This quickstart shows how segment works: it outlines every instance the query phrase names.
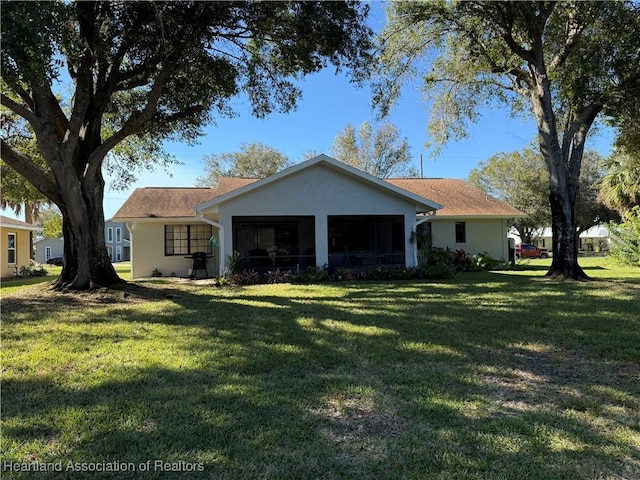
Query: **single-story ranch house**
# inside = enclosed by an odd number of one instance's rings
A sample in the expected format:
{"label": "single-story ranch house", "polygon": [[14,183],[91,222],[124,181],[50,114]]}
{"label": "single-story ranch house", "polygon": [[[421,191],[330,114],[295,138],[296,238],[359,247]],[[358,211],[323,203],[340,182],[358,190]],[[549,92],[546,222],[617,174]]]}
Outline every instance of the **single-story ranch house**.
{"label": "single-story ranch house", "polygon": [[210,276],[223,273],[232,254],[238,253],[248,267],[259,269],[304,269],[311,266],[364,268],[373,265],[416,265],[418,252],[415,231],[420,230],[429,233],[433,246],[465,251],[470,254],[486,251],[495,258],[508,259],[507,219],[524,216],[522,212],[490,196],[461,180],[445,179],[379,179],[325,155],[320,155],[263,179],[222,178],[217,188],[140,188],[135,190],[112,219],[125,222],[131,234],[131,278],[149,277],[156,268],[164,275],[186,276],[193,265],[193,253],[207,253],[207,270]]}

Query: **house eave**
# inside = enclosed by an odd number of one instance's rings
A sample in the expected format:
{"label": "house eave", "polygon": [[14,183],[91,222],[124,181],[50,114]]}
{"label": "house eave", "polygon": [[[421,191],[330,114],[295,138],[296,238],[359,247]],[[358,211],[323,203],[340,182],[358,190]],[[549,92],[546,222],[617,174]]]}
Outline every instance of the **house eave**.
{"label": "house eave", "polygon": [[133,223],[155,223],[178,222],[190,222],[195,221],[200,222],[199,217],[195,216],[158,216],[136,217],[118,217],[114,221],[120,222]]}
{"label": "house eave", "polygon": [[470,220],[493,219],[499,219],[506,220],[516,218],[523,218],[527,215],[478,215],[474,214],[456,215],[453,214],[449,215],[442,215],[437,213],[430,219],[433,220]]}
{"label": "house eave", "polygon": [[34,231],[34,232],[43,230],[42,229],[42,228],[38,226],[26,226],[7,223],[0,223],[0,228],[7,229],[12,230],[10,229],[17,230]]}

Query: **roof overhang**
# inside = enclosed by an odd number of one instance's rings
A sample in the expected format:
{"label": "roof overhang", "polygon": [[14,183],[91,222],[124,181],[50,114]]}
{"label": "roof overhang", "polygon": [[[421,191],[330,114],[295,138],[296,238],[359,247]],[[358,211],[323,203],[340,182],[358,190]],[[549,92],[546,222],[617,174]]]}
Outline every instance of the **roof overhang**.
{"label": "roof overhang", "polygon": [[498,219],[505,220],[517,218],[525,218],[527,214],[517,215],[474,215],[470,214],[464,215],[443,215],[436,213],[432,218],[432,220],[483,220]]}
{"label": "roof overhang", "polygon": [[0,222],[0,228],[12,229],[16,230],[37,231],[41,231],[42,227],[34,225],[29,225],[27,224],[23,225],[11,223]]}
{"label": "roof overhang", "polygon": [[174,223],[181,222],[192,222],[194,221],[201,222],[200,218],[194,215],[194,216],[167,217],[163,216],[135,217],[119,217],[116,222],[133,223],[162,223],[164,224],[168,222]]}

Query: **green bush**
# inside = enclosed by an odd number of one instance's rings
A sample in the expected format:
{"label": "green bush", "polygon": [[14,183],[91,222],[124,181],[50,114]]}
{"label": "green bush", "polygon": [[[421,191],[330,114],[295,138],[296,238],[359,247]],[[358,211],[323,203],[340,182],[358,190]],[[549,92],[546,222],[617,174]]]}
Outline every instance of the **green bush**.
{"label": "green bush", "polygon": [[305,271],[295,274],[292,278],[293,281],[301,283],[316,283],[325,281],[329,279],[329,275],[326,269],[320,267],[314,266],[310,266]]}
{"label": "green bush", "polygon": [[432,265],[423,265],[417,268],[417,278],[424,279],[449,279],[455,277],[457,270],[454,264],[446,263],[440,263]]}
{"label": "green bush", "polygon": [[253,285],[263,283],[261,278],[257,271],[250,269],[246,269],[248,270],[243,270],[238,273],[232,274],[227,277],[227,282],[231,284],[238,285]]}
{"label": "green bush", "polygon": [[265,275],[265,281],[269,284],[286,283],[290,282],[294,279],[294,275],[291,273],[286,271],[282,271],[279,269],[268,271]]}
{"label": "green bush", "polygon": [[618,225],[611,223],[609,228],[614,238],[610,251],[610,257],[618,263],[636,266],[640,266],[640,206],[636,206],[624,215],[625,222]]}
{"label": "green bush", "polygon": [[35,277],[46,276],[49,272],[41,265],[37,264],[29,267],[25,266],[22,266],[19,271],[19,276],[30,276]]}
{"label": "green bush", "polygon": [[489,254],[485,251],[486,252],[479,253],[473,256],[471,260],[474,270],[479,271],[501,270],[505,268],[505,262],[498,260],[494,258]]}
{"label": "green bush", "polygon": [[380,280],[384,281],[395,280],[405,280],[415,278],[417,278],[417,269],[409,267],[397,266],[386,267],[380,266],[373,266],[367,268],[364,272],[364,278],[368,280]]}

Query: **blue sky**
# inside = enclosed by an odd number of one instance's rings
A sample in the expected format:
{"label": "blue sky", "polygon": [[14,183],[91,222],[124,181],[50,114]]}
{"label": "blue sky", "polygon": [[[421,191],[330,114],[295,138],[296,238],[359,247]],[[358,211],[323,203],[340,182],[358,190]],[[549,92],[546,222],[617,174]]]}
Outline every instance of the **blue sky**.
{"label": "blue sky", "polygon": [[[206,135],[200,139],[200,144],[192,147],[181,144],[170,144],[165,147],[184,164],[171,168],[172,177],[160,169],[151,174],[147,173],[126,192],[107,191],[105,195],[105,217],[110,218],[135,187],[156,186],[194,186],[196,178],[204,173],[203,155],[238,151],[243,143],[264,143],[278,150],[295,162],[301,161],[305,151],[330,154],[334,137],[349,123],[357,127],[364,121],[375,121],[375,112],[371,106],[371,91],[367,88],[359,88],[351,83],[345,75],[336,76],[333,70],[326,70],[307,78],[300,83],[303,93],[296,111],[288,114],[273,114],[262,120],[251,117],[249,104],[241,97],[233,102],[240,116],[230,119],[220,119],[206,130]],[[449,143],[436,158],[425,147],[428,137],[426,126],[428,118],[428,107],[421,99],[419,88],[406,87],[398,104],[386,120],[397,126],[402,137],[407,137],[412,151],[414,165],[420,172],[420,155],[423,154],[423,172],[425,177],[466,178],[471,170],[480,162],[499,152],[520,150],[528,145],[537,136],[533,119],[512,118],[508,109],[485,109],[479,121],[469,127],[468,138]],[[605,132],[592,139],[589,145],[607,156],[611,143],[611,135]]]}
{"label": "blue sky", "polygon": [[[209,126],[197,146],[171,143],[166,146],[167,150],[178,158],[183,164],[171,167],[171,175],[159,168],[153,173],[144,172],[137,181],[124,191],[115,191],[106,186],[104,205],[105,218],[111,218],[135,188],[157,186],[190,187],[195,185],[196,178],[204,173],[203,155],[237,151],[243,143],[263,143],[278,150],[294,162],[301,161],[305,151],[331,154],[331,146],[336,135],[349,123],[357,127],[364,121],[374,122],[376,114],[371,105],[371,90],[367,87],[358,87],[350,82],[346,74],[335,75],[334,69],[330,68],[301,80],[302,95],[296,111],[288,114],[273,114],[263,120],[252,118],[247,98],[240,96],[232,102],[239,116],[231,119],[218,119],[216,125]],[[508,109],[485,109],[479,121],[468,128],[469,138],[449,143],[435,159],[424,146],[428,139],[426,127],[428,119],[428,106],[422,100],[417,81],[415,87],[407,86],[397,105],[386,120],[398,127],[401,137],[406,137],[411,147],[414,165],[420,172],[420,155],[423,154],[423,171],[425,177],[466,178],[471,170],[480,162],[499,152],[521,150],[535,138],[535,123],[530,119],[511,118]],[[589,141],[588,148],[594,148],[604,155],[609,153],[612,141],[611,133],[606,131]],[[380,29],[384,23],[383,2],[372,2],[370,21],[373,28]],[[4,215],[16,216],[5,210]]]}
{"label": "blue sky", "polygon": [[[331,68],[305,78],[299,84],[303,92],[296,111],[288,114],[273,114],[262,120],[252,118],[247,99],[240,97],[233,102],[239,116],[231,119],[218,119],[217,124],[208,127],[198,146],[191,147],[180,144],[169,144],[166,149],[184,163],[171,169],[172,176],[161,170],[151,174],[147,173],[127,191],[116,192],[106,189],[104,206],[106,218],[111,218],[135,187],[160,186],[194,186],[197,177],[204,174],[203,155],[238,151],[243,143],[263,143],[278,150],[294,162],[300,161],[307,150],[331,155],[331,146],[336,135],[349,123],[357,127],[364,121],[374,122],[376,114],[371,105],[371,90],[367,87],[358,87],[350,82],[347,74],[336,75]],[[508,108],[498,110],[486,109],[478,122],[468,129],[468,138],[450,143],[434,158],[425,147],[427,140],[428,106],[423,102],[418,82],[415,87],[406,87],[396,107],[386,120],[398,127],[401,137],[406,137],[411,147],[414,165],[419,172],[421,153],[424,177],[466,178],[472,169],[495,153],[522,149],[536,138],[535,121],[510,117]],[[384,2],[372,1],[369,22],[373,29],[379,31],[385,24]],[[605,155],[609,153],[612,141],[610,135],[601,135],[588,145]]]}

